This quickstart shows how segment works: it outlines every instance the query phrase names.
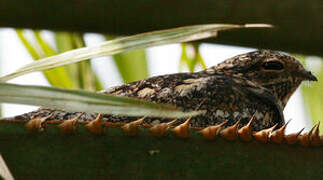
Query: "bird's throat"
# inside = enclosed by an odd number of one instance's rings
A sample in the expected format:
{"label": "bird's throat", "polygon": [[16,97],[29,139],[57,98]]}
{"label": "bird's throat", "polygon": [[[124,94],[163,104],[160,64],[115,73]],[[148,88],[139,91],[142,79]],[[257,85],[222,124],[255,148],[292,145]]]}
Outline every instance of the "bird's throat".
{"label": "bird's throat", "polygon": [[283,108],[285,107],[288,101],[297,88],[300,84],[300,82],[293,83],[289,81],[283,81],[285,82],[280,82],[269,84],[264,85],[264,87],[271,91],[276,97],[280,102]]}

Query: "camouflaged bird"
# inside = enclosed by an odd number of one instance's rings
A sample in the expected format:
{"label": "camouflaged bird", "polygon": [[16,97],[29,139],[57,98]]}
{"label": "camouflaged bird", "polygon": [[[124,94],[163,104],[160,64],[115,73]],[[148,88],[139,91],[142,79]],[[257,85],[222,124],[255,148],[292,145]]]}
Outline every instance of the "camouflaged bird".
{"label": "camouflaged bird", "polygon": [[[251,125],[252,129],[257,131],[275,126],[280,127],[285,124],[282,111],[291,96],[303,80],[314,81],[318,79],[308,71],[294,58],[285,54],[276,51],[266,50],[260,50],[236,56],[226,60],[218,65],[196,73],[181,73],[157,76],[104,90],[99,93],[131,97],[161,103],[171,104],[186,111],[195,110],[204,110],[203,114],[192,118],[189,122],[191,127],[206,127],[218,124],[227,121],[225,126],[229,126],[235,124],[239,120],[241,126],[247,124],[252,116],[254,119]],[[78,115],[80,121],[90,122],[96,118],[98,114],[94,114],[75,112],[68,112],[44,108],[38,110],[11,118],[11,120],[23,120],[28,121],[35,117],[47,117],[47,120],[65,121],[73,118]],[[114,116],[107,114],[103,114],[103,121],[117,123],[128,123],[136,120],[139,118],[131,117]],[[157,124],[171,121],[171,119],[151,118],[145,118],[144,122],[148,124]],[[175,124],[181,124],[184,120],[175,121]]]}

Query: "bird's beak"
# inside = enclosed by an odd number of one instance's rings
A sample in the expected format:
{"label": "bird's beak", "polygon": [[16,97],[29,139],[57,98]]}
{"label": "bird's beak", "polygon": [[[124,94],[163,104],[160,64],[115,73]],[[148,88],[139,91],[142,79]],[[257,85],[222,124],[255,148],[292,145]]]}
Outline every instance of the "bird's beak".
{"label": "bird's beak", "polygon": [[314,81],[318,81],[318,79],[309,71],[305,71],[299,74],[303,79],[304,77],[304,80]]}

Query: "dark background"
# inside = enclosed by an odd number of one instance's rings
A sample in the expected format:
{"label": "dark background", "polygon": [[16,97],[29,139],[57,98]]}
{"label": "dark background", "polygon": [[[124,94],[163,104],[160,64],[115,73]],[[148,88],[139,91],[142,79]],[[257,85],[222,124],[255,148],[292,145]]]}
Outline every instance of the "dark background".
{"label": "dark background", "polygon": [[57,1],[47,0],[0,0],[0,27],[11,27],[45,29],[87,32],[102,32],[121,35],[132,34],[181,26],[188,25],[210,23],[235,23],[239,24],[252,23],[269,23],[275,25],[276,29],[248,29],[225,32],[221,32],[218,38],[206,41],[227,44],[263,48],[277,49],[297,53],[319,55],[323,55],[322,47],[323,39],[321,34],[323,29],[323,0],[286,0],[282,1],[272,0],[203,0],[105,0],[61,0]]}

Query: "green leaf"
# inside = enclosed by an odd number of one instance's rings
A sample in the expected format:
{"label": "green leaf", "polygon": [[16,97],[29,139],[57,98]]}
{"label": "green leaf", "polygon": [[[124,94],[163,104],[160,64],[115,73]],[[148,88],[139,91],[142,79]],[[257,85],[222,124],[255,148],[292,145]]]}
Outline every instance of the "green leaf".
{"label": "green leaf", "polygon": [[197,62],[197,64],[201,65],[202,68],[205,69],[207,68],[205,63],[203,59],[199,50],[199,45],[201,44],[194,43],[193,46],[195,50],[196,53],[195,58]]}
{"label": "green leaf", "polygon": [[74,49],[73,37],[72,33],[68,32],[64,32],[59,31],[55,32],[54,31],[56,46],[59,53],[66,52],[66,51]]}
{"label": "green leaf", "polygon": [[[123,82],[128,83],[135,81],[144,79],[148,77],[148,69],[147,64],[146,51],[141,49],[137,50],[135,50],[118,54],[114,55],[113,56],[114,61],[121,76],[123,80]],[[115,39],[115,37],[107,34],[106,39],[109,40]]]}
{"label": "green leaf", "polygon": [[53,48],[51,47],[50,46],[50,45],[46,43],[46,41],[42,38],[39,30],[35,30],[33,31],[37,41],[39,44],[45,55],[44,57],[52,56],[57,54]]}
{"label": "green leaf", "polygon": [[[186,64],[189,67],[190,62],[190,60],[187,53],[186,46],[187,48],[187,43],[182,43],[181,46],[181,50],[182,50],[180,59],[179,64],[179,71],[181,72],[183,69]],[[190,71],[191,73],[192,71],[190,69],[190,67],[189,69]]]}
{"label": "green leaf", "polygon": [[[94,72],[93,70],[89,59],[86,60],[81,62],[80,61],[77,65],[78,69],[78,77],[80,84],[80,88],[83,89],[95,91],[102,90],[102,86],[98,78]],[[76,48],[80,48],[85,46],[85,43],[82,35],[78,33],[73,33],[73,37],[75,46]]]}
{"label": "green leaf", "polygon": [[24,35],[23,32],[23,30],[19,29],[15,29],[16,32],[18,37],[25,47],[30,54],[33,58],[35,60],[41,59],[40,58],[40,52],[36,50],[37,49],[33,47],[33,46],[27,39]]}
{"label": "green leaf", "polygon": [[[308,111],[312,119],[314,125],[321,121],[323,114],[323,93],[322,88],[323,90],[323,83],[311,82],[311,85],[307,84],[303,84],[301,87],[302,92],[304,99],[305,104]],[[323,69],[322,67],[319,71],[315,72],[314,73],[316,77],[320,80],[322,80],[323,78]],[[320,126],[320,131],[323,132],[323,126]],[[302,61],[306,63],[305,58],[304,56]]]}
{"label": "green leaf", "polygon": [[119,54],[113,56],[114,59],[118,69],[124,82],[127,83],[143,79],[148,77],[148,72],[146,56],[145,50],[134,50],[136,51],[132,51]]}
{"label": "green leaf", "polygon": [[96,57],[112,55],[119,53],[128,51],[138,49],[160,45],[174,43],[178,43],[191,41],[198,40],[206,38],[215,37],[218,31],[223,30],[242,28],[258,27],[265,28],[272,27],[271,25],[263,24],[248,24],[244,25],[222,24],[208,24],[206,25],[199,25],[189,26],[165,30],[145,33],[126,37],[120,38],[113,40],[104,42],[92,47],[89,47],[72,50],[55,56],[45,58],[40,61],[31,63],[11,74],[1,77],[0,81],[6,81],[18,76],[28,73],[45,70],[60,66],[77,62],[91,58]]}
{"label": "green leaf", "polygon": [[0,83],[0,102],[16,103],[33,105],[42,106],[55,109],[60,109],[68,111],[79,112],[100,113],[129,116],[148,116],[170,118],[178,118],[192,116],[199,114],[198,112],[183,112],[177,109],[173,106],[153,103],[131,98],[102,94],[80,90],[61,89],[59,88],[36,86],[27,86],[3,83]]}
{"label": "green leaf", "polygon": [[[79,89],[83,89],[95,91],[102,90],[102,86],[92,68],[89,60],[84,61],[77,64],[70,64],[66,66],[67,69],[70,76],[73,81],[75,87]],[[63,52],[77,48],[80,48],[85,46],[83,35],[78,33],[60,32],[55,32],[55,38],[57,47],[59,51],[59,52]]]}
{"label": "green leaf", "polygon": [[[70,32],[54,32],[56,47],[59,53],[62,53],[76,48],[74,42],[73,34]],[[77,64],[69,64],[65,66],[65,67],[72,81],[74,89],[80,89],[80,84],[78,76],[79,73]]]}
{"label": "green leaf", "polygon": [[[27,39],[24,35],[22,30],[17,29],[16,32],[20,40],[21,40],[25,47],[33,58],[33,59],[37,61],[41,58],[55,55],[56,53],[42,38],[39,31],[34,31],[34,34],[38,43],[39,47],[38,48],[33,46]],[[44,74],[50,84],[54,86],[68,88],[73,88],[73,84],[65,68],[66,67],[59,67],[57,68],[45,71],[44,70]]]}
{"label": "green leaf", "polygon": [[[203,69],[206,69],[206,66],[204,61],[199,51],[199,43],[192,43],[194,44],[187,43],[183,43],[181,44],[182,50],[182,54],[180,60],[180,64],[179,69],[181,72],[185,64],[187,66],[190,72],[194,72],[197,65],[198,67],[198,65],[202,66]],[[187,53],[187,48],[188,46],[192,47],[192,48],[194,52],[193,57],[189,57]]]}

